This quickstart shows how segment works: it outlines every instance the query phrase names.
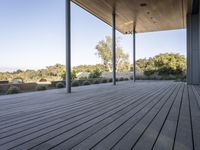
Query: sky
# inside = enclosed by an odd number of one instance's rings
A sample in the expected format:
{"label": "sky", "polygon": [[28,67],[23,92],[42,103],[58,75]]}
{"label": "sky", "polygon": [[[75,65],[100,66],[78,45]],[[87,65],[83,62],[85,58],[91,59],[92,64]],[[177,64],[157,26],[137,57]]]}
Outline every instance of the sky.
{"label": "sky", "polygon": [[[40,69],[58,63],[65,64],[65,0],[0,0],[0,71],[10,71],[18,69]],[[72,51],[72,66],[83,64],[92,64],[101,63],[101,59],[95,55],[96,52],[95,47],[99,41],[105,39],[105,36],[112,36],[112,29],[111,27],[76,5],[72,3]],[[180,30],[175,30],[158,32],[144,33],[140,33],[136,34],[136,59],[155,56],[160,53],[171,52],[186,55],[186,32],[184,28]],[[124,35],[118,32],[117,35],[121,40],[120,44],[126,53],[130,54],[130,62],[132,59],[132,35]]]}

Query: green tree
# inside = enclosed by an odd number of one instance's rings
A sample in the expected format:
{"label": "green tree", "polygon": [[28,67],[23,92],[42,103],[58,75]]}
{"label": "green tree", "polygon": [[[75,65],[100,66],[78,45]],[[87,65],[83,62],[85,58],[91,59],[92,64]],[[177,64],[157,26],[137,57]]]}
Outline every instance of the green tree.
{"label": "green tree", "polygon": [[165,54],[160,54],[155,56],[155,57],[147,59],[141,59],[137,61],[137,64],[140,68],[145,74],[146,75],[151,75],[156,73],[160,75],[180,75],[184,73],[186,69],[186,59],[183,55],[170,53],[163,53]]}
{"label": "green tree", "polygon": [[168,75],[170,74],[175,75],[182,74],[186,69],[186,60],[184,56],[179,54],[165,53],[166,54],[161,54],[154,57],[154,59],[155,67],[157,68],[157,72],[161,75]]}
{"label": "green tree", "polygon": [[[96,53],[101,59],[105,68],[105,70],[111,72],[112,70],[112,38],[110,36],[106,36],[105,40],[100,41],[96,46],[97,53]],[[119,41],[118,39],[116,46],[117,44],[116,51],[116,70],[120,72],[123,71],[129,71],[130,69],[129,55],[125,53],[124,53],[123,49],[119,46]]]}

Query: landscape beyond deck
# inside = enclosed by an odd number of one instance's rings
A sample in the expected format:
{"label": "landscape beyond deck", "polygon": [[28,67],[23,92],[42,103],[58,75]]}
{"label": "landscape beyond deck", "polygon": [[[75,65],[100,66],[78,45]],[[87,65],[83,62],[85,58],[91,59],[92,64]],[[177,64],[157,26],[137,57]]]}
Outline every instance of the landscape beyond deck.
{"label": "landscape beyond deck", "polygon": [[168,81],[151,82],[151,81],[133,83],[128,81],[119,83],[116,87],[110,84],[86,86],[74,88],[72,94],[66,94],[65,89],[57,90],[51,90],[43,92],[26,93],[17,95],[5,96],[0,96],[0,150],[12,149],[21,150],[31,149],[44,150],[48,149],[65,150],[71,149],[76,150],[85,150],[89,149],[108,150],[108,149],[125,150],[135,149],[140,150],[147,150],[151,149],[160,150],[169,150],[173,149],[180,150],[185,150],[200,149],[200,110],[199,103],[200,87],[187,85],[185,83]]}

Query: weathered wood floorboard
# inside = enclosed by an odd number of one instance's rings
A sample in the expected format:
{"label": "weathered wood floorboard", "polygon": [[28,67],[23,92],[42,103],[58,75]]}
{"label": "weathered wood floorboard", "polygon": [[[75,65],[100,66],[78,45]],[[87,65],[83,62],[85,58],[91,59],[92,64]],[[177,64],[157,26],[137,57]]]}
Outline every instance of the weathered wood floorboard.
{"label": "weathered wood floorboard", "polygon": [[145,150],[153,149],[158,150],[169,150],[173,149],[178,150],[200,150],[200,108],[199,104],[200,96],[200,86],[185,85],[185,83],[164,81],[155,82],[149,81],[142,82],[120,82],[116,87],[108,84],[74,88],[72,94],[65,94],[65,89],[29,93],[0,97],[0,149],[5,150],[9,149],[24,150],[28,149],[41,150],[51,149],[60,150],[66,150],[70,149],[77,150],[87,150],[91,149],[98,150],[107,150],[111,149],[122,150],[130,149]]}

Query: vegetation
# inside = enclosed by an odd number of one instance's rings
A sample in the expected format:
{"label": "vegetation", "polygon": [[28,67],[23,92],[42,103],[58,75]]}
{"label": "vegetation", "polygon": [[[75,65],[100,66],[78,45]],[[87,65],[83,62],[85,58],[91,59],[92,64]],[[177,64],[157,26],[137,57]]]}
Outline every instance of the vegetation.
{"label": "vegetation", "polygon": [[101,81],[101,83],[107,83],[109,81],[107,79],[103,78]]}
{"label": "vegetation", "polygon": [[38,81],[40,82],[48,82],[46,81],[48,80],[43,78]]}
{"label": "vegetation", "polygon": [[[163,53],[165,54],[160,54],[154,57],[146,59],[140,59],[136,61],[136,72],[143,75],[136,77],[142,79],[167,79],[171,76],[176,79],[177,78],[185,78],[186,70],[186,61],[185,57],[179,54],[167,53]],[[102,73],[107,72],[112,72],[112,41],[111,37],[107,36],[106,38],[98,43],[95,48],[96,50],[96,55],[102,60],[102,64],[90,65],[82,65],[73,67],[71,74],[71,80],[84,80],[91,79],[102,78]],[[66,76],[66,66],[59,64],[54,65],[46,67],[46,69],[34,70],[27,70],[25,71],[19,70],[12,72],[6,72],[4,73],[0,72],[0,81],[7,81],[12,82],[17,84],[21,83],[34,82],[41,82],[56,81],[65,80]],[[130,55],[126,54],[120,45],[120,41],[118,38],[117,42],[116,53],[116,72],[129,72],[133,70],[133,67],[130,67],[129,56]],[[79,76],[77,75],[85,73],[85,76]],[[125,80],[120,78],[119,80]],[[133,79],[132,77],[129,79]]]}
{"label": "vegetation", "polygon": [[[105,69],[103,70],[110,72],[112,71],[112,38],[109,36],[106,37],[106,38],[98,43],[96,47],[97,53],[96,53],[101,59],[103,63]],[[119,44],[119,40],[117,41],[116,54],[116,70],[117,72],[121,72],[130,70],[130,68],[129,55],[125,53],[124,52],[122,48],[121,48]]]}
{"label": "vegetation", "polygon": [[[145,76],[147,76],[152,79],[156,79],[155,75],[160,76],[160,78],[167,78],[167,76],[173,75],[175,79],[176,78],[183,78],[185,77],[186,67],[186,61],[185,57],[179,54],[165,53],[164,53],[148,59],[141,59],[137,60],[136,65],[136,71],[140,73],[144,73]],[[18,70],[14,72],[10,72],[0,73],[0,80],[3,81],[8,80],[11,82],[13,81],[21,83],[25,82],[43,82],[50,81],[61,80],[65,79],[65,66],[60,64],[56,64],[55,66],[51,66],[46,68],[47,69],[36,70],[38,71],[31,70],[21,71],[23,70]],[[77,74],[82,71],[85,71],[90,72],[89,74],[89,78],[99,78],[102,76],[102,72],[105,72],[106,70],[102,65],[96,64],[98,65],[83,65],[74,67],[72,73],[72,78],[70,79],[74,80],[77,79]],[[88,77],[82,77],[78,79],[86,80]],[[136,77],[142,79],[148,78],[146,77]],[[77,70],[80,69],[79,71]],[[150,76],[155,76],[153,77]]]}
{"label": "vegetation", "polygon": [[75,81],[77,80],[73,81],[72,82],[71,84],[72,86],[73,87],[81,86],[80,85],[79,81]]}
{"label": "vegetation", "polygon": [[[181,80],[185,80],[186,76],[186,58],[179,54],[167,53],[163,53],[151,58],[140,59],[136,61],[136,69],[137,73],[136,79],[143,80]],[[98,43],[95,48],[96,50],[96,55],[102,60],[102,64],[90,65],[80,65],[72,68],[71,77],[71,85],[74,87],[82,85],[86,85],[103,83],[112,82],[112,78],[110,78],[110,74],[106,74],[105,72],[112,72],[112,41],[111,37],[107,36],[106,38]],[[47,82],[48,85],[50,81],[56,81],[53,87],[60,88],[64,88],[65,86],[64,81],[66,77],[66,69],[65,65],[57,64],[53,66],[49,66],[44,69],[36,70],[24,70],[26,71],[19,70],[12,72],[0,72],[0,80],[2,85],[11,82],[15,85],[30,82],[34,82],[35,86],[30,90],[34,90],[40,91],[48,89],[47,85],[43,85],[39,84],[35,89],[36,84],[35,82]],[[116,72],[127,72],[133,71],[133,68],[129,61],[129,55],[126,53],[124,51],[120,45],[120,41],[118,38],[116,49]],[[19,93],[22,91],[17,86],[12,86],[8,89],[7,94],[12,94]],[[117,75],[121,77],[115,80],[120,81],[129,80],[126,75]],[[5,94],[6,90],[0,89],[0,93]],[[130,76],[130,80],[133,80],[133,76]],[[21,87],[24,92],[25,90]]]}
{"label": "vegetation", "polygon": [[128,78],[124,78],[125,82],[126,81],[130,80]]}
{"label": "vegetation", "polygon": [[124,81],[124,79],[125,78],[121,77],[120,76],[119,81]]}
{"label": "vegetation", "polygon": [[60,88],[58,89],[63,88],[66,86],[62,83],[62,82],[58,82],[56,85],[56,88]]}
{"label": "vegetation", "polygon": [[96,69],[91,72],[90,71],[89,78],[91,79],[96,78],[100,78],[102,75],[102,71],[99,70],[101,69],[96,68]]}
{"label": "vegetation", "polygon": [[47,67],[46,69],[34,70],[25,70],[27,71],[18,70],[13,72],[9,72],[1,73],[0,71],[0,80],[7,80],[11,82],[16,79],[19,79],[26,83],[27,82],[37,82],[41,80],[41,79],[45,79],[49,81],[62,80],[62,76],[61,75],[63,74],[63,70],[65,70],[65,66],[60,64],[55,64],[57,65]]}
{"label": "vegetation", "polygon": [[109,80],[108,78],[108,82],[112,82],[113,80],[111,77]]}
{"label": "vegetation", "polygon": [[133,80],[134,79],[133,76],[130,76],[130,80]]}
{"label": "vegetation", "polygon": [[21,92],[20,88],[16,86],[12,86],[7,90],[7,94],[17,94]]}
{"label": "vegetation", "polygon": [[0,94],[4,92],[3,91],[1,87],[0,88]]}
{"label": "vegetation", "polygon": [[152,58],[146,59],[139,59],[137,62],[137,67],[139,72],[145,72],[143,73],[147,76],[155,75],[154,74],[162,76],[168,76],[170,75],[179,76],[183,75],[186,71],[186,61],[185,57],[179,54],[165,53],[164,54],[160,54]]}
{"label": "vegetation", "polygon": [[77,73],[84,72],[92,72],[98,68],[100,71],[106,71],[104,65],[102,64],[97,64],[95,65],[81,65],[73,67],[73,71],[74,69]]}
{"label": "vegetation", "polygon": [[93,82],[93,84],[100,84],[100,81],[97,79],[96,78]]}
{"label": "vegetation", "polygon": [[92,84],[88,81],[85,81],[84,80],[83,85],[89,85]]}
{"label": "vegetation", "polygon": [[[77,78],[77,72],[74,70],[72,70],[71,75],[71,80],[73,80]],[[64,81],[66,78],[66,71],[63,71],[62,75],[61,76]]]}
{"label": "vegetation", "polygon": [[38,85],[36,88],[37,91],[44,91],[48,89],[46,85]]}

